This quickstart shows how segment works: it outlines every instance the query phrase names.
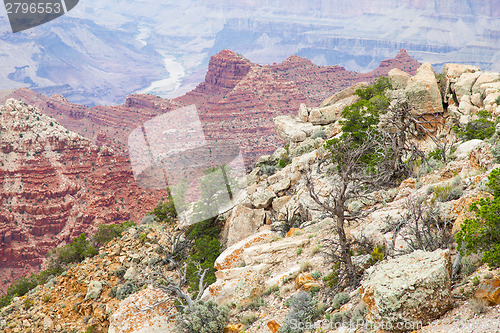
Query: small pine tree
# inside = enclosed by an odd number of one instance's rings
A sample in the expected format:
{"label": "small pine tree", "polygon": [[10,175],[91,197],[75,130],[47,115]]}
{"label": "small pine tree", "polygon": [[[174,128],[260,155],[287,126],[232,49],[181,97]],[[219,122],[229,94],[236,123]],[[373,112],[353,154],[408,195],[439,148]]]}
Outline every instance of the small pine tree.
{"label": "small pine tree", "polygon": [[460,230],[457,234],[457,242],[461,255],[467,255],[474,253],[483,252],[482,262],[486,263],[491,267],[500,267],[500,169],[494,169],[489,175],[487,185],[493,195],[493,198],[483,198],[476,202],[470,204],[470,210],[475,212],[475,218],[471,219],[466,219],[463,223]]}

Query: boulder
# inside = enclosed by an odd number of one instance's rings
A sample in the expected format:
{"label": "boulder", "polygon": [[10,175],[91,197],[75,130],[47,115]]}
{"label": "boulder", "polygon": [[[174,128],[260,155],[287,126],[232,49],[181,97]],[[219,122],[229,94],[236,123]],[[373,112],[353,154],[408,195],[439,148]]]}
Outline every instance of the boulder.
{"label": "boulder", "polygon": [[452,91],[456,88],[454,86],[460,76],[464,73],[471,73],[480,72],[480,68],[475,66],[460,64],[448,63],[443,66],[442,74],[444,82],[442,83],[443,101],[447,103],[452,95]]}
{"label": "boulder", "polygon": [[268,230],[266,230],[250,236],[229,247],[221,253],[214,263],[214,267],[219,270],[227,269],[232,268],[236,268],[240,262],[244,249],[248,248],[251,246],[262,242],[269,241],[276,238],[278,234]]}
{"label": "boulder", "polygon": [[475,298],[479,299],[484,301],[491,306],[495,306],[500,304],[500,280],[497,276],[495,278],[484,281],[479,285],[475,293]]}
{"label": "boulder", "polygon": [[[144,333],[165,332],[169,332],[173,331],[174,323],[168,320],[169,315],[175,310],[172,309],[173,301],[169,301],[158,304],[157,303],[169,297],[164,292],[154,288],[149,285],[147,288],[132,295],[121,301],[118,308],[110,317],[109,333],[139,332]],[[148,309],[149,306],[152,309],[145,311],[142,309]]]}
{"label": "boulder", "polygon": [[458,146],[454,153],[455,156],[457,160],[465,159],[468,158],[470,152],[471,152],[478,146],[484,142],[483,140],[475,139],[464,142]]}
{"label": "boulder", "polygon": [[252,270],[249,270],[244,273],[242,278],[239,279],[234,290],[232,301],[238,305],[246,305],[250,303],[256,299],[264,293],[266,289],[265,276]]}
{"label": "boulder", "polygon": [[309,108],[308,111],[309,115],[307,121],[315,125],[324,125],[333,123],[337,121],[341,116],[343,111],[346,107],[351,105],[359,101],[361,97],[354,95],[352,95],[338,101],[334,104],[322,107],[316,108]]}
{"label": "boulder", "polygon": [[439,250],[432,252],[426,252],[418,250],[410,254],[394,258],[379,264],[367,270],[368,275],[362,282],[360,292],[363,300],[367,306],[367,320],[395,328],[402,324],[419,322],[425,325],[444,314],[452,305],[451,284],[451,263],[449,250]]}
{"label": "boulder", "polygon": [[246,207],[242,205],[238,205],[232,209],[229,217],[225,223],[221,233],[221,235],[223,242],[228,247],[257,232],[258,228],[265,223],[265,213],[264,209],[254,209]]}
{"label": "boulder", "polygon": [[251,193],[250,200],[251,202],[254,207],[258,209],[262,208],[266,208],[270,205],[272,201],[276,196],[275,192],[271,189],[269,188],[264,189],[266,190],[258,190],[252,194]]}
{"label": "boulder", "polygon": [[123,277],[125,281],[126,280],[134,280],[138,273],[137,269],[135,265],[133,265],[128,268]]}
{"label": "boulder", "polygon": [[461,100],[462,96],[467,95],[471,95],[472,93],[472,88],[478,78],[481,74],[481,72],[467,73],[468,72],[461,74],[457,81],[453,86],[452,89],[456,97],[457,101]]}
{"label": "boulder", "polygon": [[484,108],[488,111],[494,111],[497,107],[496,101],[500,96],[500,91],[498,90],[493,90],[487,89],[485,92],[485,97],[483,101]]}
{"label": "boulder", "polygon": [[101,282],[97,281],[91,281],[88,286],[87,288],[87,292],[85,298],[85,300],[92,299],[98,299],[100,296],[102,290],[102,286]]}
{"label": "boulder", "polygon": [[482,72],[475,82],[472,88],[471,92],[474,93],[484,93],[485,89],[488,88],[497,88],[498,86],[497,84],[493,84],[491,83],[496,83],[500,81],[500,73],[486,72]]}
{"label": "boulder", "polygon": [[393,89],[405,89],[408,83],[411,78],[411,75],[397,68],[393,68],[393,69],[389,71],[388,76],[391,82]]}
{"label": "boulder", "polygon": [[409,100],[413,102],[416,108],[416,112],[420,114],[433,113],[439,113],[443,112],[443,106],[442,99],[439,87],[437,83],[431,63],[424,63],[417,71],[415,76],[414,76],[409,80],[405,89],[405,93]]}
{"label": "boulder", "polygon": [[472,104],[471,97],[472,96],[467,95],[463,95],[460,100],[458,109],[459,111],[462,115],[472,115],[476,113],[477,113],[478,109],[479,108]]}
{"label": "boulder", "polygon": [[313,124],[306,122],[300,122],[289,116],[279,116],[273,119],[273,124],[279,137],[284,141],[288,143],[295,142],[301,142],[305,140],[307,136],[309,136],[313,133],[321,129],[321,126],[314,126]]}
{"label": "boulder", "polygon": [[321,103],[320,107],[324,107],[335,104],[336,103],[353,95],[357,89],[363,88],[368,86],[370,84],[367,82],[360,82],[341,91],[326,99]]}
{"label": "boulder", "polygon": [[275,212],[282,212],[286,206],[286,205],[290,200],[291,198],[292,197],[287,195],[279,198],[274,199],[272,203],[272,207]]}

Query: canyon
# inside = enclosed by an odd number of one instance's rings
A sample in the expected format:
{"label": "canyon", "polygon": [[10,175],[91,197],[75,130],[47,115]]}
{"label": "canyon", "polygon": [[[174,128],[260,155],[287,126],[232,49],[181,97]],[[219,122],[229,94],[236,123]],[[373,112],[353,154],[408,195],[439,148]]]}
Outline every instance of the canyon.
{"label": "canyon", "polygon": [[378,67],[367,73],[357,73],[340,66],[319,66],[302,57],[292,56],[279,64],[261,65],[253,63],[241,55],[229,50],[223,50],[211,58],[205,80],[194,89],[182,96],[174,99],[165,99],[152,95],[136,94],[128,95],[124,104],[117,106],[97,106],[92,108],[72,103],[62,96],[58,94],[49,97],[24,88],[11,91],[0,97],[0,101],[13,98],[38,107],[40,111],[54,118],[68,129],[90,139],[96,145],[107,145],[123,155],[127,155],[127,143],[130,132],[142,123],[164,113],[190,105],[195,105],[202,125],[205,138],[208,142],[233,142],[240,147],[245,159],[245,166],[250,167],[259,156],[270,153],[282,144],[272,127],[272,119],[277,116],[296,113],[301,102],[308,106],[317,105],[334,93],[355,83],[365,81],[369,82],[381,75],[385,75],[393,68],[398,68],[413,75],[419,64],[405,50],[401,50],[395,58],[382,61]]}
{"label": "canyon", "polygon": [[[192,91],[178,98],[170,100],[150,95],[132,94],[122,105],[88,107],[70,102],[60,94],[46,96],[25,88],[4,92],[0,96],[0,103],[6,104],[2,116],[1,181],[2,190],[1,199],[2,222],[0,228],[1,290],[18,277],[38,270],[44,262],[44,256],[47,251],[74,238],[83,232],[92,234],[98,224],[122,222],[126,220],[140,222],[145,213],[151,210],[165,193],[160,189],[143,189],[136,184],[129,159],[127,142],[130,132],[146,121],[189,105],[196,106],[205,139],[209,144],[216,145],[222,142],[227,146],[239,148],[247,168],[251,168],[259,157],[270,153],[284,144],[274,130],[272,119],[280,115],[295,115],[300,104],[317,105],[334,93],[357,82],[370,81],[380,75],[385,75],[395,67],[413,74],[419,64],[402,49],[395,58],[382,62],[378,68],[365,74],[348,71],[340,66],[318,66],[304,58],[293,56],[278,64],[268,65],[254,64],[244,57],[229,50],[224,50],[212,58],[204,81]],[[233,150],[229,149],[221,154],[231,154]],[[14,103],[10,98],[20,101]]]}
{"label": "canyon", "polygon": [[125,157],[118,155],[106,146],[98,147],[82,136],[67,130],[54,119],[43,114],[32,106],[10,99],[0,109],[0,136],[1,140],[0,155],[0,245],[0,292],[5,291],[6,286],[17,278],[39,270],[43,266],[45,253],[59,245],[67,243],[85,231],[87,235],[94,232],[99,224],[119,223],[129,220],[140,222],[145,213],[153,209],[165,192],[141,189],[135,184],[129,162]]}

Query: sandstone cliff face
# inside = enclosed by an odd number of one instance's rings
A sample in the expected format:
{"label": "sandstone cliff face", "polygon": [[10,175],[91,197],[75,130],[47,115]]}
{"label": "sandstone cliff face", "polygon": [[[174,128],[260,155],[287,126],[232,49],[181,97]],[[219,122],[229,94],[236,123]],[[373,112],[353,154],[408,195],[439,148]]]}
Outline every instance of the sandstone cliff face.
{"label": "sandstone cliff face", "polygon": [[135,185],[128,161],[106,146],[98,147],[82,136],[67,130],[54,119],[43,114],[33,107],[11,99],[5,105],[0,107],[0,238],[0,292],[6,287],[7,283],[30,271],[38,270],[47,251],[62,243],[69,241],[83,232],[92,233],[100,223],[116,223],[128,220],[140,221],[146,211],[151,210],[162,196],[162,191],[144,191]]}

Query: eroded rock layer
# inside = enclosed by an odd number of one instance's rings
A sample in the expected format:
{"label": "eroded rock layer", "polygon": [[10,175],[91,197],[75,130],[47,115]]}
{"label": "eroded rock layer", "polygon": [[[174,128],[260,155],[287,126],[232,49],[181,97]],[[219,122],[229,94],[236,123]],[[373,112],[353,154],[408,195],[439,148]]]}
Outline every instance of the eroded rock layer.
{"label": "eroded rock layer", "polygon": [[162,191],[149,191],[140,189],[135,184],[128,160],[122,156],[116,154],[106,146],[98,147],[82,136],[67,130],[54,119],[43,114],[32,106],[10,99],[0,109],[0,241],[0,292],[11,281],[22,275],[39,269],[42,264],[45,253],[58,245],[69,241],[83,232],[89,234],[95,231],[98,225],[104,223],[117,223],[129,220],[140,222],[144,214],[155,206],[162,195]]}

